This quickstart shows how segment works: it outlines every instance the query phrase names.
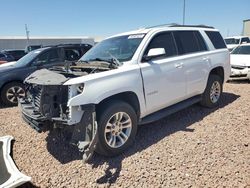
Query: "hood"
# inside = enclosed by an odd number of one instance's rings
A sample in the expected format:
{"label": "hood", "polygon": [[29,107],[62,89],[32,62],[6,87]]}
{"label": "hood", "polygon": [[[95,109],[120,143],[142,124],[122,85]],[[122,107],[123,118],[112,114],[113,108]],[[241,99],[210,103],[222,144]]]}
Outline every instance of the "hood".
{"label": "hood", "polygon": [[11,61],[13,62],[7,62],[3,64],[0,64],[0,68],[3,67],[5,67],[15,65],[16,61]]}
{"label": "hood", "polygon": [[250,66],[250,55],[244,55],[232,54],[230,55],[231,59],[231,65],[246,66]]}
{"label": "hood", "polygon": [[0,66],[0,70],[1,74],[3,72],[9,71],[15,68],[15,66],[14,66],[16,62],[8,62],[10,63],[1,64]]}
{"label": "hood", "polygon": [[61,85],[69,79],[64,76],[64,75],[58,73],[45,69],[41,69],[36,71],[26,78],[24,82],[26,83],[42,85]]}
{"label": "hood", "polygon": [[237,44],[228,44],[230,45],[226,45],[228,49],[233,49],[239,45]]}

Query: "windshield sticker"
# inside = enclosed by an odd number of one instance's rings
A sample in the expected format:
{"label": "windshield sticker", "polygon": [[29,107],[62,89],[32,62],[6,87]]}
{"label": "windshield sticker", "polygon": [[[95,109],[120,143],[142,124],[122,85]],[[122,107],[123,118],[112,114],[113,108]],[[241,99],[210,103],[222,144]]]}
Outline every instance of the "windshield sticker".
{"label": "windshield sticker", "polygon": [[144,34],[138,34],[136,35],[131,35],[127,38],[129,39],[142,38],[146,35]]}

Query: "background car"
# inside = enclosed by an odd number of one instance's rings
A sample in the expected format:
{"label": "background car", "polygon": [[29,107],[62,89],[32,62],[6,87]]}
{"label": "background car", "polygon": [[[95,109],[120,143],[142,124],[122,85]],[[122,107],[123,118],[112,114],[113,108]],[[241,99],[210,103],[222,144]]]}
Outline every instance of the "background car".
{"label": "background car", "polygon": [[19,97],[25,97],[25,92],[23,82],[24,79],[36,70],[46,68],[50,68],[54,66],[64,66],[66,61],[74,63],[85,53],[89,50],[92,46],[88,44],[68,44],[64,45],[60,45],[48,47],[43,48],[32,51],[20,59],[16,62],[9,63],[0,65],[0,88],[1,98],[2,102],[8,105],[16,105]]}
{"label": "background car", "polygon": [[249,37],[245,36],[232,36],[234,37],[229,37],[225,38],[225,40],[227,47],[229,50],[230,51],[231,51],[235,48],[241,44],[248,43],[250,42],[250,41]]}
{"label": "background car", "polygon": [[25,55],[26,55],[25,51],[20,49],[12,49],[8,50],[4,50],[2,51],[3,53],[8,54],[14,57],[14,61],[17,61]]}
{"label": "background car", "polygon": [[28,53],[32,51],[43,47],[42,45],[28,45],[30,46],[26,46],[25,51],[25,53]]}
{"label": "background car", "polygon": [[0,52],[0,61],[3,62],[8,62],[15,61],[14,57],[11,55],[6,53]]}
{"label": "background car", "polygon": [[242,80],[246,79],[250,80],[250,43],[246,43],[248,44],[243,44],[235,48],[231,53],[231,77],[230,75],[231,80]]}

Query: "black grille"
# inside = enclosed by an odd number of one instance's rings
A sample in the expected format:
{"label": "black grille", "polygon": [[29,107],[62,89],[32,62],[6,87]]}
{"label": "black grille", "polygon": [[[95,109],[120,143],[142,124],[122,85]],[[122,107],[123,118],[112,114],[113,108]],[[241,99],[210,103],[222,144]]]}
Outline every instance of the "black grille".
{"label": "black grille", "polygon": [[246,77],[248,75],[246,74],[243,74],[239,75],[232,75],[229,77],[234,78]]}
{"label": "black grille", "polygon": [[34,106],[38,111],[40,109],[41,101],[42,91],[42,87],[36,86],[33,88],[33,102]]}
{"label": "black grille", "polygon": [[235,69],[242,70],[248,67],[242,66],[238,66],[232,65],[234,66],[230,66]]}

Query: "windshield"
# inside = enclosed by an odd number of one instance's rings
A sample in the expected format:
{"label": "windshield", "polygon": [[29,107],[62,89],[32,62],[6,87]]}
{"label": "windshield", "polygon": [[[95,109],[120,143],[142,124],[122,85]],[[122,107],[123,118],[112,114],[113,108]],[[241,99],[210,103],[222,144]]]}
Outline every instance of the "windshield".
{"label": "windshield", "polygon": [[112,59],[116,59],[120,62],[128,61],[131,60],[135,52],[142,40],[145,35],[146,34],[139,34],[135,35],[129,35],[116,37],[108,39],[105,40],[101,42],[88,51],[79,61],[91,63],[91,61],[98,60],[98,59],[110,61],[108,60]]}
{"label": "windshield", "polygon": [[29,63],[36,57],[37,57],[37,55],[42,51],[40,50],[37,50],[30,52],[26,55],[22,57],[22,58],[17,61],[15,65],[20,67],[23,66],[27,65]]}
{"label": "windshield", "polygon": [[229,39],[225,39],[226,44],[239,44],[240,42],[240,40],[239,39],[231,38],[227,38]]}
{"label": "windshield", "polygon": [[236,48],[230,53],[233,54],[244,54],[249,55],[250,53],[250,46],[240,46]]}

